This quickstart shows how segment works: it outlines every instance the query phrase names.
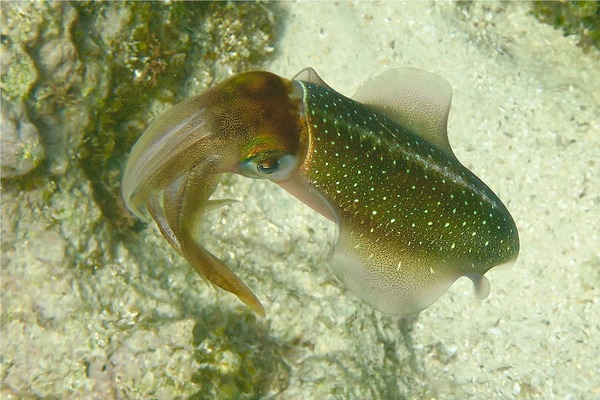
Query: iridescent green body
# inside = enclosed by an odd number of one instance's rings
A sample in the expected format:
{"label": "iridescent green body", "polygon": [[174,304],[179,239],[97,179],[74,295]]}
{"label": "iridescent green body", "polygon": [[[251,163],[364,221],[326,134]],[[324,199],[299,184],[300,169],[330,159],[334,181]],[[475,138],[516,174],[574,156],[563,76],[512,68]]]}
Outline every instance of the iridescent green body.
{"label": "iridescent green body", "polygon": [[[372,273],[386,275],[389,279],[414,280],[422,282],[430,275],[443,275],[452,281],[459,275],[471,276],[477,285],[480,278],[492,266],[514,261],[519,248],[518,236],[512,218],[497,196],[478,178],[455,158],[424,139],[363,105],[332,90],[312,83],[303,83],[306,89],[305,96],[306,115],[312,144],[309,150],[311,158],[303,167],[303,176],[335,206],[342,229],[351,242],[350,247],[360,246],[364,250],[352,256],[365,258],[364,262],[372,265]],[[390,264],[389,259],[398,260]]]}
{"label": "iridescent green body", "polygon": [[494,193],[456,159],[447,140],[446,127],[452,89],[441,77],[414,69],[391,70],[372,79],[350,99],[334,91],[311,69],[306,69],[290,81],[264,71],[250,72],[234,76],[201,95],[185,100],[156,118],[133,147],[123,177],[122,194],[128,209],[141,218],[152,217],[169,243],[188,260],[198,273],[217,286],[234,294],[261,316],[265,315],[264,308],[256,296],[226,265],[197,242],[197,231],[205,213],[228,202],[210,200],[222,173],[235,173],[251,178],[272,180],[338,225],[329,262],[336,276],[368,304],[385,313],[399,315],[419,311],[431,304],[459,277],[466,276],[473,281],[480,299],[488,295],[489,283],[483,275],[492,267],[514,261],[519,251],[517,228],[509,213]]}

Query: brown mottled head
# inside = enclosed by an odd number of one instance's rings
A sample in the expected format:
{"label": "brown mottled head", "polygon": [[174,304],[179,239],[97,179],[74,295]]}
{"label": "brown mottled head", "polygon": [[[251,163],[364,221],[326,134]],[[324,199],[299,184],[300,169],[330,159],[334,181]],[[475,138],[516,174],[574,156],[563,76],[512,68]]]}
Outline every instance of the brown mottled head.
{"label": "brown mottled head", "polygon": [[290,81],[268,72],[241,73],[225,81],[203,94],[183,101],[155,119],[135,145],[130,156],[123,179],[122,193],[127,205],[137,216],[142,216],[141,208],[150,194],[163,189],[167,185],[201,164],[211,168],[207,173],[214,174],[234,172],[257,178],[263,177],[275,180],[283,180],[293,167],[300,164],[305,154],[306,129],[301,119],[302,95],[298,87]]}

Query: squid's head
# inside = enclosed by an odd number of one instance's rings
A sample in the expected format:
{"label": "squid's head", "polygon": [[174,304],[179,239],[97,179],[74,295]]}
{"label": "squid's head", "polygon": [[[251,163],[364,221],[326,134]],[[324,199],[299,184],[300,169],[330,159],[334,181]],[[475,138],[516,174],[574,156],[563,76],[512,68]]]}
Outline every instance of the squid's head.
{"label": "squid's head", "polygon": [[141,209],[151,194],[161,190],[181,177],[194,171],[198,173],[213,174],[232,172],[255,178],[266,178],[278,182],[287,179],[301,163],[306,153],[306,129],[302,116],[302,88],[293,82],[267,72],[249,72],[234,76],[201,95],[186,100],[171,108],[154,120],[133,148],[124,174],[122,192],[127,205],[137,216],[144,217]]}
{"label": "squid's head", "polygon": [[223,89],[224,107],[215,129],[221,137],[228,138],[220,142],[226,144],[224,150],[234,147],[236,151],[230,165],[234,168],[228,172],[235,172],[251,178],[264,178],[277,182],[287,180],[301,164],[307,152],[307,133],[303,116],[302,97],[302,89],[293,82],[265,72],[256,72],[240,75],[228,81]]}

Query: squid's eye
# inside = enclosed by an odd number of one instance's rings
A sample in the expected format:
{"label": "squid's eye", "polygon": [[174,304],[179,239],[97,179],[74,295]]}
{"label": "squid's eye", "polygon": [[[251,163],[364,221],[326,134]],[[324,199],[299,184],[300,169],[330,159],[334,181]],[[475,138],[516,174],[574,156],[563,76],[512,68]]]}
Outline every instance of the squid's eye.
{"label": "squid's eye", "polygon": [[289,178],[298,165],[298,157],[289,154],[277,159],[260,161],[252,160],[247,161],[240,164],[240,171],[242,175],[253,178],[269,179],[275,181],[283,180]]}

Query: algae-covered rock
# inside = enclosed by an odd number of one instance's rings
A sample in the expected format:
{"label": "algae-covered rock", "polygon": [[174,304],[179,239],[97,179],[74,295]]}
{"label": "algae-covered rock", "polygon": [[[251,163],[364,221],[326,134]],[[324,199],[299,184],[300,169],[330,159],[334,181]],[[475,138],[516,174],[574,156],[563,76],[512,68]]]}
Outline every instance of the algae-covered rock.
{"label": "algae-covered rock", "polygon": [[[0,45],[0,87],[2,92],[1,105],[2,109],[1,120],[2,133],[1,160],[1,178],[14,178],[28,173],[38,166],[45,156],[45,149],[39,138],[38,129],[30,120],[24,103],[27,99],[30,91],[39,77],[33,62],[27,51],[27,45],[35,36],[35,29],[18,29],[21,18],[32,5],[28,4],[20,4],[14,7],[6,7],[2,4],[1,22],[2,28],[2,39]],[[11,35],[5,35],[5,32],[15,32]]]}
{"label": "algae-covered rock", "polygon": [[[41,24],[42,16],[32,11],[37,5],[30,3],[23,3],[8,5],[2,2],[0,19],[2,28],[2,35],[0,43],[0,69],[1,73],[0,86],[2,90],[3,101],[20,102],[26,99],[32,87],[39,77],[32,58],[28,53],[28,44],[35,40],[38,30],[37,25]],[[28,24],[23,24],[24,18],[28,18]]]}
{"label": "algae-covered rock", "polygon": [[14,178],[27,174],[40,164],[43,158],[45,152],[44,148],[41,144],[37,128],[29,119],[25,113],[23,103],[15,104],[3,98],[0,101],[1,110],[0,121],[2,128],[1,167],[1,174],[2,178]]}

